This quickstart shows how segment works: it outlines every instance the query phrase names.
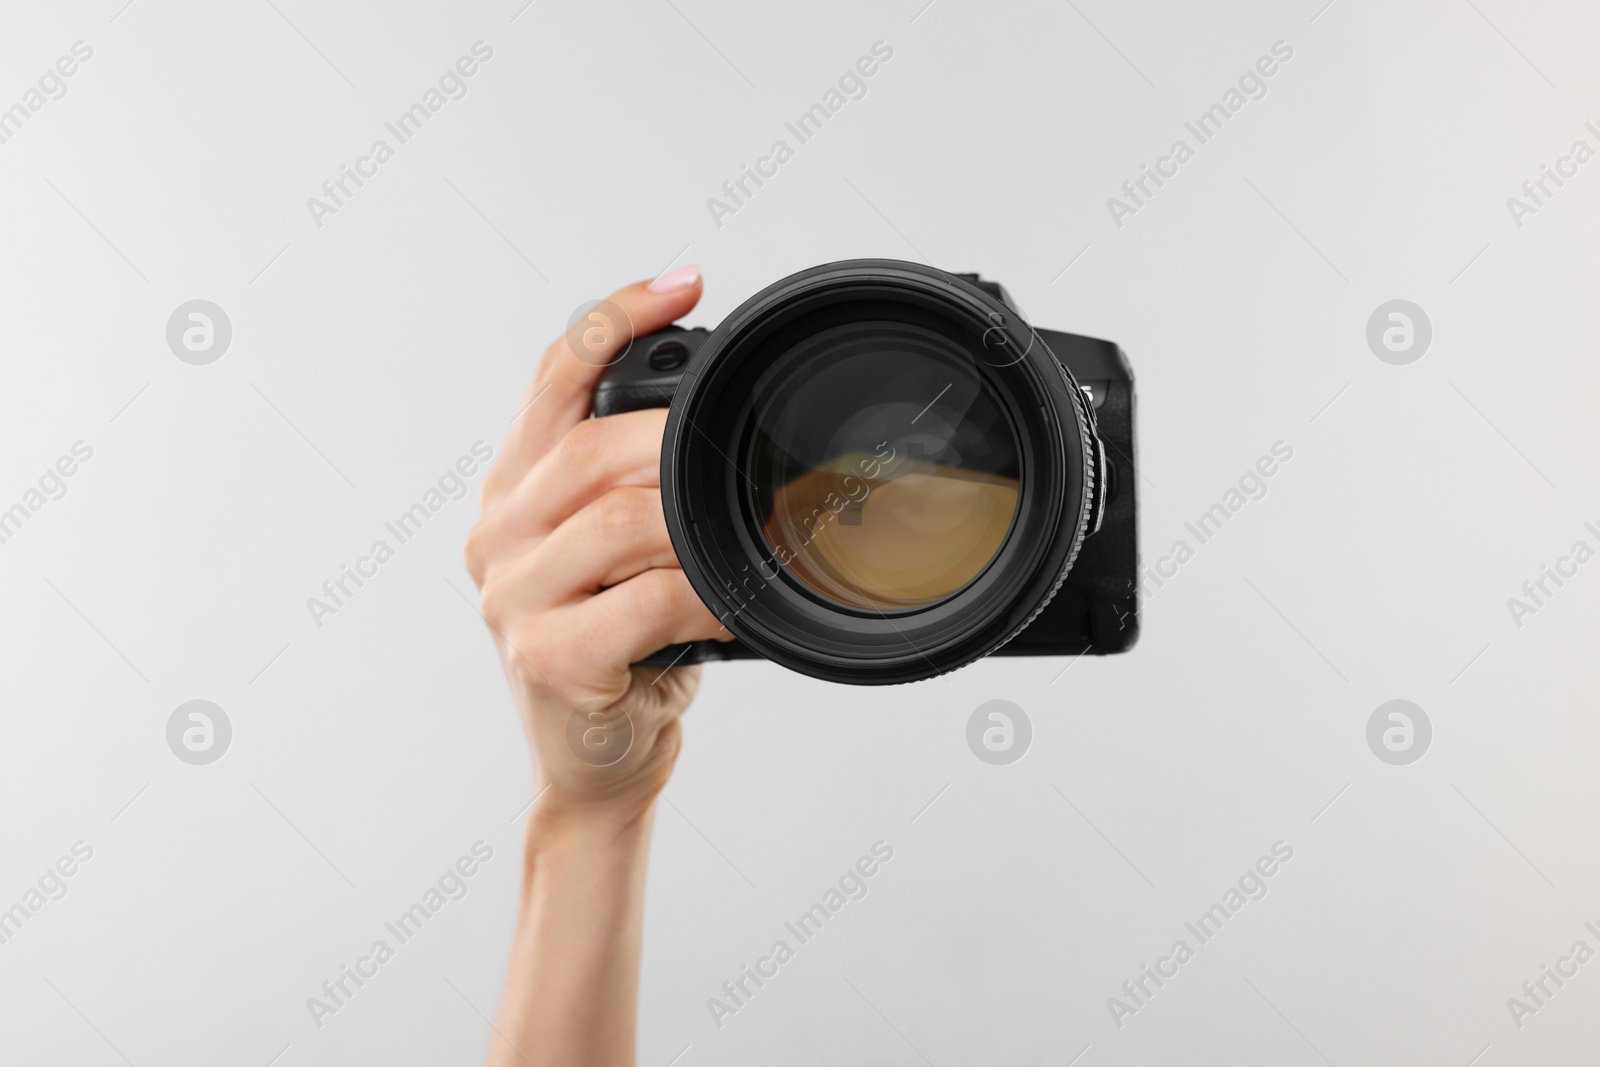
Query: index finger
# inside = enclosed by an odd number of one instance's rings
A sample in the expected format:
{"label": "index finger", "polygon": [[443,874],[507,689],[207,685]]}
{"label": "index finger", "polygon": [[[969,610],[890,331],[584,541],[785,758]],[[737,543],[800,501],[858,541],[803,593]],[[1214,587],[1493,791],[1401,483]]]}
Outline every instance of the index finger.
{"label": "index finger", "polygon": [[703,288],[698,266],[687,266],[667,272],[654,280],[637,282],[617,291],[590,313],[595,319],[582,319],[549,346],[541,360],[512,425],[499,460],[486,479],[492,493],[516,484],[529,467],[572,427],[589,416],[595,384],[606,367],[624,352],[634,338],[662,329],[692,309],[699,300]]}

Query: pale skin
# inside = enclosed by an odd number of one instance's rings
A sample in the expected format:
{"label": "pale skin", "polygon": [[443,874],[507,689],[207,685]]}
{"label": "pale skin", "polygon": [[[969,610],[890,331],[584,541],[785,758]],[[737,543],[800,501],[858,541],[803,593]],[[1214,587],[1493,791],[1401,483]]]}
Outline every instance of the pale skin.
{"label": "pale skin", "polygon": [[[671,775],[681,743],[680,717],[698,689],[700,667],[630,667],[665,644],[731,637],[700,601],[678,565],[665,524],[659,486],[660,447],[667,412],[660,409],[589,419],[594,383],[631,337],[658,330],[693,309],[703,291],[699,271],[691,266],[621,289],[609,298],[627,314],[610,332],[563,335],[546,350],[499,455],[482,482],[483,518],[468,537],[465,553],[531,751],[534,800],[527,819],[523,879],[507,974],[484,1062],[491,1067],[613,1067],[633,1064],[645,869],[656,795]],[[568,743],[569,719],[580,706],[613,718],[623,712],[632,725],[633,744],[622,760],[602,768],[577,757]]]}

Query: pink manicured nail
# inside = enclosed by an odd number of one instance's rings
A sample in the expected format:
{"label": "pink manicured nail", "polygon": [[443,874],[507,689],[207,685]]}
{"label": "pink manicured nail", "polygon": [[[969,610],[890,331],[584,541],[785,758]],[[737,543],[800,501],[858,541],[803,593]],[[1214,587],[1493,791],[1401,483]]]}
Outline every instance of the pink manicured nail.
{"label": "pink manicured nail", "polygon": [[674,269],[658,277],[649,284],[647,288],[651,291],[657,293],[666,293],[693,285],[700,277],[700,271],[698,265],[691,265]]}

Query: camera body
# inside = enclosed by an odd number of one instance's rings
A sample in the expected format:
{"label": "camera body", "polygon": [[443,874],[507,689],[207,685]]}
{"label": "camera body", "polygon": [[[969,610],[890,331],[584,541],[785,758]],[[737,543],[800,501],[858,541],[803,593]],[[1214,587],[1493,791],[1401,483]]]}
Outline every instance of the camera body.
{"label": "camera body", "polygon": [[[880,274],[888,266],[940,275],[942,285],[963,289],[963,299],[985,301],[978,309],[988,322],[1004,324],[1005,344],[1016,345],[1033,363],[1054,365],[1061,380],[1049,384],[1070,397],[1084,444],[1085,480],[1081,536],[1065,560],[1065,576],[1041,605],[1014,622],[998,645],[977,654],[1075,656],[1124,652],[1135,643],[1139,631],[1134,382],[1131,367],[1116,343],[1028,325],[1000,285],[969,275],[953,275],[893,260],[829,264],[795,276],[850,270]],[[688,436],[673,400],[713,361],[728,354],[716,350],[727,323],[716,331],[674,326],[634,339],[624,354],[604,370],[593,397],[593,415],[600,417],[652,407],[675,407],[663,450],[663,495],[680,560],[695,520],[675,506],[668,487],[685,476],[673,468],[674,421],[679,436]],[[644,663],[663,666],[726,659],[779,658],[742,642],[700,642],[692,646],[670,646],[647,658]],[[722,574],[713,598],[704,575],[686,566],[708,607],[740,634],[735,581]],[[858,684],[912,680],[951,669],[946,666],[890,676],[860,677],[789,664],[808,673]],[[968,329],[968,348],[982,353],[1002,327]],[[740,580],[764,584],[785,579],[778,566]],[[744,306],[748,308],[786,283],[776,285]]]}

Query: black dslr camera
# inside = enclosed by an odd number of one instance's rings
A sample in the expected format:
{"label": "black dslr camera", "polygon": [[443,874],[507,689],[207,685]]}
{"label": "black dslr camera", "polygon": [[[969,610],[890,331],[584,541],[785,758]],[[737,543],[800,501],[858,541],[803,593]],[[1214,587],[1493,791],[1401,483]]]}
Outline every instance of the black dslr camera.
{"label": "black dslr camera", "polygon": [[793,274],[749,299],[714,330],[671,328],[639,338],[603,374],[592,403],[595,416],[669,405],[661,459],[661,500],[679,562],[701,599],[738,639],[665,648],[644,662],[658,665],[761,656],[817,678],[855,684],[885,684],[930,678],[988,655],[1069,655],[1125,652],[1138,634],[1133,372],[1115,343],[1030,327],[1000,285],[907,262],[856,259]]}

